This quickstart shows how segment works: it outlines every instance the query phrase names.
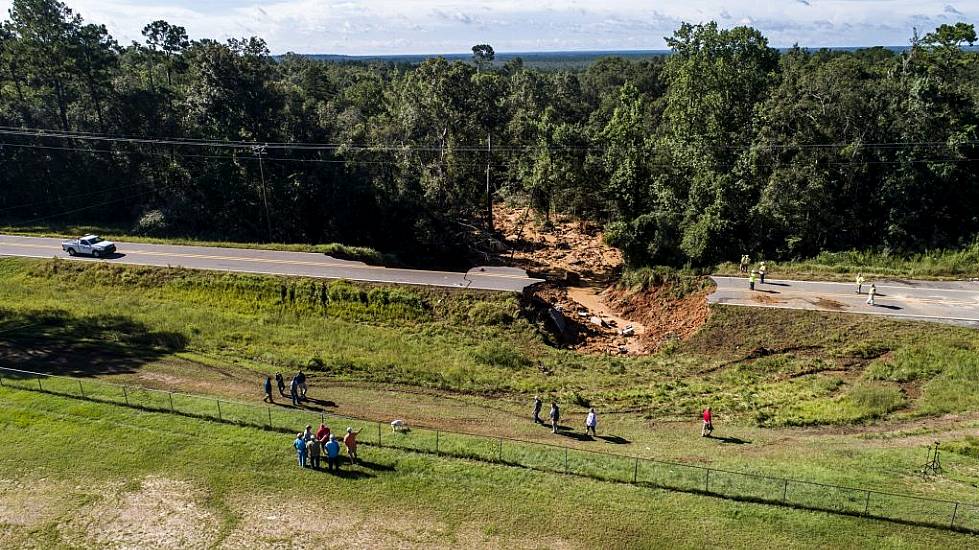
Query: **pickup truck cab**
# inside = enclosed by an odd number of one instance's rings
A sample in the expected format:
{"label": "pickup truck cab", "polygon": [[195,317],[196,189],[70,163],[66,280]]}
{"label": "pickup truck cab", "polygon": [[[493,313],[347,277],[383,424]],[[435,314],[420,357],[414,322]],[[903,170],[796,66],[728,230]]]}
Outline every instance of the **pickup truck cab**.
{"label": "pickup truck cab", "polygon": [[108,256],[116,252],[116,244],[110,241],[106,241],[95,235],[87,235],[78,239],[62,242],[62,248],[70,256],[74,256],[78,254],[90,255],[97,258]]}

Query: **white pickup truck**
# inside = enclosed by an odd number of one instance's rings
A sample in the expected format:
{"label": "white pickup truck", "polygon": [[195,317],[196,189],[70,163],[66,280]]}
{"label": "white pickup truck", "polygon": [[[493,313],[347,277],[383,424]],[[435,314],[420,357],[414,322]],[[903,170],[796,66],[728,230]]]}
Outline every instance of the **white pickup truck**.
{"label": "white pickup truck", "polygon": [[106,257],[116,252],[116,244],[110,241],[106,241],[95,235],[87,235],[78,239],[62,242],[62,248],[70,256],[74,256],[78,254],[90,255],[96,258]]}

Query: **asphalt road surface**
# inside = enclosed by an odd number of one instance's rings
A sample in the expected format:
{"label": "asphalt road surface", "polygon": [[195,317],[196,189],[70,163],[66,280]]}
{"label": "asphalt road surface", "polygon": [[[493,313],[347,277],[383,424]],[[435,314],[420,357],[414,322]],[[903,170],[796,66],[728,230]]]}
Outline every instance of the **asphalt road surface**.
{"label": "asphalt road surface", "polygon": [[749,290],[747,277],[713,277],[718,289],[707,299],[713,304],[857,313],[942,322],[979,327],[979,282],[965,281],[949,282],[899,281],[875,280],[877,291],[875,306],[866,304],[869,282],[864,284],[863,294],[856,294],[856,283],[816,282],[766,279],[766,284],[756,283],[755,291]]}
{"label": "asphalt road surface", "polygon": [[362,262],[340,260],[322,254],[248,249],[148,244],[117,242],[118,252],[110,258],[100,259],[77,256],[72,258],[62,251],[60,239],[0,235],[0,256],[11,256],[41,258],[59,257],[75,261],[102,262],[165,267],[169,266],[205,270],[340,279],[368,282],[499,291],[519,291],[542,280],[528,277],[524,270],[501,267],[478,267],[465,273],[388,268],[368,265]]}

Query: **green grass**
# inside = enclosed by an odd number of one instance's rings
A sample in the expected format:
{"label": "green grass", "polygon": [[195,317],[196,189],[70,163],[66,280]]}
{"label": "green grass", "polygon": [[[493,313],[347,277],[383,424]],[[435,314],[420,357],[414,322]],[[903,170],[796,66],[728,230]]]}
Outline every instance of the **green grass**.
{"label": "green grass", "polygon": [[108,240],[122,241],[136,243],[179,245],[303,252],[329,255],[335,258],[363,262],[373,265],[397,266],[401,263],[395,255],[379,252],[373,248],[347,245],[339,243],[309,244],[293,243],[259,243],[224,241],[216,241],[186,237],[153,237],[134,234],[120,228],[80,225],[50,226],[11,226],[0,226],[0,234],[62,238],[76,238],[81,235],[96,234]]}
{"label": "green grass", "polygon": [[[11,329],[0,337],[20,349],[33,347],[73,358],[75,370],[109,375],[177,354],[217,367],[237,365],[260,374],[304,368],[329,380],[408,385],[488,396],[545,394],[575,406],[594,405],[606,411],[626,410],[652,418],[693,418],[707,403],[731,417],[762,426],[836,424],[979,410],[979,361],[975,360],[979,334],[971,329],[824,313],[715,307],[707,325],[689,341],[672,345],[656,356],[615,359],[550,348],[539,324],[526,318],[516,295],[357,285],[345,282],[200,272],[190,270],[83,264],[54,260],[0,259],[0,330]],[[0,355],[0,363],[50,369],[48,354],[21,358]]]}
{"label": "green grass", "polygon": [[[834,252],[824,252],[813,258],[793,261],[767,261],[768,277],[776,279],[784,278],[852,281],[859,272],[869,279],[887,278],[937,280],[962,279],[979,277],[979,242],[960,249],[927,251],[919,254],[905,255],[886,252],[856,251]],[[728,262],[718,266],[716,272],[721,275],[739,276],[739,265],[735,262]],[[753,257],[753,267],[757,267],[759,259]]]}
{"label": "green grass", "polygon": [[[929,547],[962,548],[974,546],[975,537],[940,530],[602,482],[365,446],[361,457],[368,463],[340,477],[296,469],[287,435],[0,387],[0,480],[0,544],[6,547],[43,546],[97,547],[112,542],[128,546],[145,545],[155,529],[170,538],[190,536],[211,546],[223,542],[246,546],[299,543],[294,532],[303,524],[303,545],[354,538],[369,546],[594,547],[643,548],[669,545],[682,548],[778,546],[787,548],[848,547],[905,548]],[[38,433],[57,446],[39,444]],[[11,512],[14,505],[25,506],[22,513]],[[720,474],[714,480],[720,486],[727,482]],[[793,498],[807,498],[802,487]],[[161,485],[167,490],[155,494],[152,487]],[[653,468],[640,474],[655,478]],[[325,531],[314,527],[328,520]]]}

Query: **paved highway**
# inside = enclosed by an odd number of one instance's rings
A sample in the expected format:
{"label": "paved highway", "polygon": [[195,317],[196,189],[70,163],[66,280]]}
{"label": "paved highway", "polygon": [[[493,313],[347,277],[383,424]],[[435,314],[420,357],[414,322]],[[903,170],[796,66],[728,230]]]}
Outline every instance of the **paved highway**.
{"label": "paved highway", "polygon": [[747,277],[713,277],[718,289],[707,299],[713,304],[845,312],[927,320],[979,327],[979,282],[966,281],[946,282],[902,281],[875,280],[877,289],[876,306],[866,304],[869,281],[863,286],[864,294],[858,296],[855,283],[819,282],[766,279],[766,284],[756,283],[756,291],[749,291]]}
{"label": "paved highway", "polygon": [[11,256],[41,258],[60,257],[74,261],[92,261],[164,267],[168,266],[206,270],[311,277],[381,283],[418,285],[451,288],[464,288],[495,291],[519,291],[542,280],[528,277],[525,271],[513,268],[495,267],[474,268],[467,273],[388,268],[368,265],[362,262],[339,260],[323,254],[247,249],[127,243],[117,241],[118,253],[107,259],[96,259],[78,256],[70,258],[62,251],[60,239],[0,235],[0,256]]}

